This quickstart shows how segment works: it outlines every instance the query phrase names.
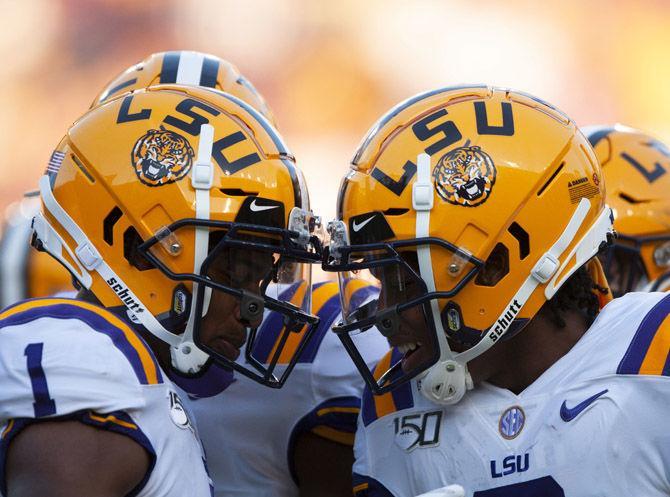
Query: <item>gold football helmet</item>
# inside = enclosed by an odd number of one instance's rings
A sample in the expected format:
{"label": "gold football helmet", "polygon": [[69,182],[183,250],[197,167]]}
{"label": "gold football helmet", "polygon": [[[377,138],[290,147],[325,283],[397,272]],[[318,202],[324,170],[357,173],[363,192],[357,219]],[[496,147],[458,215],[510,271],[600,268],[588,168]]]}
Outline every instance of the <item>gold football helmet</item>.
{"label": "gold football helmet", "polygon": [[9,205],[6,209],[2,237],[0,241],[0,307],[2,308],[27,298],[43,297],[73,290],[71,275],[56,261],[47,255],[32,249],[30,245],[32,219],[39,210],[39,200],[35,198],[25,198]]}
{"label": "gold football helmet", "polygon": [[591,126],[581,129],[591,143],[601,164],[607,188],[607,204],[613,209],[614,225],[618,235],[616,242],[609,251],[601,256],[608,280],[616,297],[633,290],[644,291],[665,291],[670,289],[670,173],[670,148],[654,137],[641,131],[621,125],[609,126]]}
{"label": "gold football helmet", "polygon": [[[604,188],[600,168],[590,146],[569,118],[549,104],[520,92],[482,86],[444,88],[415,96],[393,108],[374,125],[361,144],[340,187],[337,220],[329,224],[331,242],[324,254],[324,269],[339,272],[344,319],[335,329],[372,390],[379,395],[416,376],[422,393],[433,402],[447,404],[457,402],[472,385],[466,363],[518,332],[575,271],[597,254],[611,235],[611,214],[604,202]],[[395,353],[389,367],[375,380],[349,335],[376,328],[389,339]],[[381,289],[378,300],[360,295],[361,279],[374,282]],[[409,323],[424,323],[421,340],[410,343]]]}
{"label": "gold football helmet", "polygon": [[261,113],[276,127],[274,117],[265,100],[252,84],[245,78],[233,64],[213,55],[192,51],[171,51],[152,54],[142,61],[128,68],[110,82],[96,97],[91,106],[91,109],[110,99],[135,90],[159,84],[176,84],[211,88],[226,92],[240,99]]}
{"label": "gold football helmet", "polygon": [[[312,216],[302,173],[277,132],[261,114],[237,98],[219,91],[192,86],[157,85],[109,100],[85,114],[69,130],[53,154],[40,186],[43,209],[33,222],[37,246],[63,263],[83,288],[90,290],[105,307],[126,307],[129,318],[171,346],[173,365],[181,372],[194,373],[201,369],[211,355],[217,362],[274,388],[282,385],[319,319],[311,314],[311,263],[321,260],[320,241],[315,232],[319,221]],[[221,324],[232,315],[247,328],[236,344],[220,343],[217,349],[202,340],[203,323],[213,302],[225,302],[226,316],[216,315]],[[264,364],[252,355],[256,331],[267,309],[282,317],[284,326],[276,345]],[[272,372],[288,339],[295,351],[280,379]],[[236,351],[246,339],[246,354],[240,361]]]}

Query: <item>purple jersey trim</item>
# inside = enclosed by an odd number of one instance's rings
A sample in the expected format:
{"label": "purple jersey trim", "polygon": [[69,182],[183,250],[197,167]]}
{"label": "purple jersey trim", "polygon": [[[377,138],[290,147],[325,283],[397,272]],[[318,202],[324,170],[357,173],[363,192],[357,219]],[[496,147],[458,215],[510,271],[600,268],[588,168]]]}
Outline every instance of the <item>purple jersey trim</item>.
{"label": "purple jersey trim", "polygon": [[[114,345],[127,359],[141,384],[145,385],[150,384],[138,352],[129,341],[123,331],[109,322],[102,316],[90,310],[74,305],[60,303],[31,308],[0,320],[0,329],[9,326],[21,325],[42,318],[69,319],[76,319],[86,324],[92,329],[109,337]],[[135,335],[146,349],[154,365],[159,383],[163,383],[161,371],[156,359],[150,349],[138,334]]]}

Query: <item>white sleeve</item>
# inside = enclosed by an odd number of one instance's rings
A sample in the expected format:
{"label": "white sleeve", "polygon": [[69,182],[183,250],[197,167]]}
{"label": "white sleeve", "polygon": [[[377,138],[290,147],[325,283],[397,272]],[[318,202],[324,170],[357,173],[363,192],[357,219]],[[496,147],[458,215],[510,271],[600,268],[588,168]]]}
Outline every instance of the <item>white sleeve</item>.
{"label": "white sleeve", "polygon": [[[318,302],[314,310],[321,321],[311,341],[302,357],[306,361],[311,361],[310,380],[313,399],[311,412],[306,415],[304,426],[321,436],[341,443],[352,444],[356,426],[356,421],[360,408],[360,400],[364,385],[363,379],[337,335],[330,328],[341,319],[341,310],[338,286],[332,282],[319,286]],[[354,339],[365,360],[371,364],[377,361],[387,349],[386,340],[372,329],[370,332],[360,334]]]}
{"label": "white sleeve", "polygon": [[62,416],[85,410],[104,412],[143,408],[145,401],[141,387],[142,383],[149,384],[159,379],[161,374],[155,359],[137,336],[129,337],[103,320],[96,321],[96,327],[106,329],[97,330],[83,320],[41,317],[30,321],[1,327],[0,335],[0,421],[16,418],[36,418]]}
{"label": "white sleeve", "polygon": [[363,417],[359,417],[354,446],[354,455],[355,459],[353,467],[353,493],[354,497],[390,497],[412,495],[407,493],[393,492],[384,484],[379,480],[372,467],[373,463],[370,452],[368,444],[367,431],[362,418]]}
{"label": "white sleeve", "polygon": [[[364,385],[364,381],[360,373],[338,337],[332,330],[327,330],[314,362],[313,373],[313,384],[315,397],[320,401],[339,396],[350,396],[361,397]],[[388,344],[383,336],[375,330],[371,329],[365,333],[361,333],[352,337],[354,343],[370,368],[383,356],[388,352]]]}
{"label": "white sleeve", "polygon": [[354,457],[355,459],[353,467],[353,473],[359,475],[370,476],[370,470],[368,466],[368,453],[367,440],[365,427],[362,419],[360,415],[357,422],[357,427],[354,446]]}
{"label": "white sleeve", "polygon": [[670,378],[666,376],[640,376],[619,377],[609,386],[613,397],[620,399],[620,415],[613,421],[612,432],[618,435],[611,438],[611,467],[626,467],[626,491],[630,495],[652,495],[662,488],[665,495],[670,495],[670,433],[667,420],[670,414]]}

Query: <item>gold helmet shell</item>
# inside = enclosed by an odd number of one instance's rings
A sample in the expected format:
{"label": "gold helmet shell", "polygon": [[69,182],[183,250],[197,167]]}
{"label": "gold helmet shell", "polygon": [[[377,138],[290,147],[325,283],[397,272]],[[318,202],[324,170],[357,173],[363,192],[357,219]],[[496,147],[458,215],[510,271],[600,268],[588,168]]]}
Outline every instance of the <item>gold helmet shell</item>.
{"label": "gold helmet shell", "polygon": [[[604,201],[605,190],[600,167],[588,142],[565,114],[543,101],[521,92],[484,86],[466,86],[433,90],[413,97],[395,106],[371,128],[352,160],[351,169],[341,183],[337,208],[338,220],[330,225],[332,240],[325,268],[339,271],[345,319],[337,330],[345,341],[349,332],[375,326],[389,338],[396,334],[405,313],[417,308],[427,317],[433,343],[432,352],[423,352],[423,360],[406,361],[402,375],[399,361],[377,382],[369,373],[366,378],[374,392],[381,393],[410,378],[422,374],[426,395],[437,402],[452,403],[461,397],[466,387],[467,363],[505,336],[511,336],[523,327],[574,271],[594,256],[611,231],[611,218]],[[356,309],[349,287],[366,270],[382,289],[373,314]],[[457,354],[450,349],[446,336],[466,349]],[[439,381],[426,380],[436,368],[440,370]]]}
{"label": "gold helmet shell", "polygon": [[152,54],[142,61],[129,67],[110,81],[96,97],[90,107],[95,107],[112,98],[140,89],[159,84],[175,84],[204,87],[219,90],[234,96],[251,106],[266,117],[276,127],[274,117],[265,100],[248,79],[244,77],[232,63],[214,55],[192,51],[169,51]]}
{"label": "gold helmet shell", "polygon": [[[257,364],[256,373],[198,342],[199,325],[207,312],[212,292],[220,292],[238,300],[243,316],[262,317],[264,308],[285,315],[287,332],[314,324],[317,320],[309,312],[309,288],[301,302],[282,301],[280,295],[269,296],[270,281],[303,284],[309,279],[310,263],[320,258],[319,243],[311,233],[314,225],[303,175],[279,134],[265,118],[251,106],[223,92],[197,86],[155,85],[113,98],[94,108],[73,124],[59,144],[40,183],[43,211],[35,220],[35,232],[39,246],[67,266],[81,286],[89,290],[106,307],[125,306],[130,317],[172,346],[174,366],[185,372],[196,372],[208,358],[203,354],[187,357],[198,346],[223,364],[277,388],[286,378],[278,380]],[[226,254],[226,266],[216,271],[226,281],[218,281],[211,267],[233,246],[243,253],[262,253],[269,272],[263,272],[263,285],[242,288],[230,272],[245,266]]]}
{"label": "gold helmet shell", "polygon": [[670,147],[651,134],[618,124],[611,126],[589,126],[581,129],[591,143],[601,165],[607,188],[607,203],[612,209],[614,216],[614,226],[618,235],[616,243],[603,258],[607,276],[618,295],[634,290],[663,291],[670,288],[670,196]]}

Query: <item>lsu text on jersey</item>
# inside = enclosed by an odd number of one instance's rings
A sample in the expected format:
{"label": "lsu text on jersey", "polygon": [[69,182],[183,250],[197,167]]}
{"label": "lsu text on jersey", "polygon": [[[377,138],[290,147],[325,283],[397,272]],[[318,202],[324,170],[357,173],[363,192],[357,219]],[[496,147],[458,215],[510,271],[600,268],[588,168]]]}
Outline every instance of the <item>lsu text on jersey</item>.
{"label": "lsu text on jersey", "polygon": [[453,483],[462,485],[470,497],[536,496],[551,497],[575,496],[666,496],[670,494],[670,438],[666,423],[670,402],[670,297],[662,293],[631,293],[608,304],[588,331],[574,347],[519,395],[486,383],[478,386],[454,406],[442,407],[432,403],[419,394],[415,380],[390,393],[374,398],[366,388],[356,438],[354,492],[357,497],[410,497]]}

